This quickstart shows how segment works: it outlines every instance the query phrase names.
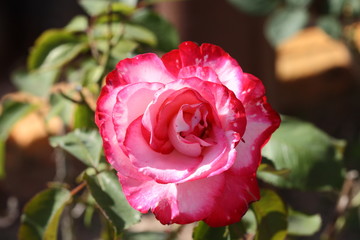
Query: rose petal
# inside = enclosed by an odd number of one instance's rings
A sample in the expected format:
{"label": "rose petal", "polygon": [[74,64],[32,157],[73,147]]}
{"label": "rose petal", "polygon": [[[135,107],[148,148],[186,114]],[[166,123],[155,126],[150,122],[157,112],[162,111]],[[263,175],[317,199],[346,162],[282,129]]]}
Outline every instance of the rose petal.
{"label": "rose petal", "polygon": [[145,140],[142,134],[141,118],[139,118],[134,121],[128,127],[124,144],[129,154],[130,159],[134,166],[138,168],[139,171],[161,183],[165,183],[178,182],[192,172],[202,159],[200,158],[185,156],[177,151],[173,151],[168,154],[162,154],[154,151]]}
{"label": "rose petal", "polygon": [[118,141],[121,146],[125,138],[126,130],[131,122],[143,114],[148,105],[152,100],[156,91],[164,85],[160,83],[136,83],[134,84],[130,84],[118,91],[115,106],[114,104],[112,119]]}
{"label": "rose petal", "polygon": [[143,180],[139,180],[138,178],[124,177],[119,174],[118,176],[123,188],[124,193],[131,206],[145,214],[149,209],[153,211],[159,221],[164,224],[178,223],[179,224],[186,224],[206,218],[217,205],[217,200],[222,193],[222,189],[224,184],[224,176],[219,176],[178,184],[161,184],[151,179]]}
{"label": "rose petal", "polygon": [[[218,79],[239,98],[241,92],[244,88],[242,84],[242,79],[243,73],[241,68],[235,59],[234,59],[221,48],[215,45],[205,43],[199,46],[192,42],[185,42],[179,45],[179,50],[174,50],[163,56],[162,60],[165,66],[175,77],[178,76],[180,71],[189,71],[181,69],[190,66],[194,66],[212,69],[216,74]],[[201,79],[209,81],[213,81],[213,77],[206,79],[200,77],[194,73],[193,77],[198,77]],[[186,77],[192,77],[187,73]]]}
{"label": "rose petal", "polygon": [[256,201],[260,199],[260,195],[255,174],[249,175],[244,171],[241,172],[245,175],[235,175],[229,172],[222,173],[225,178],[225,185],[222,191],[221,197],[217,199],[217,207],[213,211],[204,221],[212,227],[218,227],[228,225],[240,221],[241,217],[245,214],[248,209],[250,202]]}
{"label": "rose petal", "polygon": [[157,55],[152,53],[148,53],[146,54],[142,54],[137,56],[133,58],[128,58],[121,61],[117,64],[116,69],[118,73],[128,84],[132,83],[143,82],[157,82],[165,84],[169,82],[176,80],[166,69],[163,63]]}
{"label": "rose petal", "polygon": [[265,96],[264,88],[260,80],[253,76],[248,74],[245,75],[249,89],[246,94],[242,95],[247,121],[247,127],[243,137],[244,142],[239,143],[236,148],[239,154],[239,158],[233,166],[231,170],[235,172],[245,168],[250,172],[255,172],[261,160],[261,149],[269,139],[271,135],[280,125],[280,117],[271,107],[267,102]]}

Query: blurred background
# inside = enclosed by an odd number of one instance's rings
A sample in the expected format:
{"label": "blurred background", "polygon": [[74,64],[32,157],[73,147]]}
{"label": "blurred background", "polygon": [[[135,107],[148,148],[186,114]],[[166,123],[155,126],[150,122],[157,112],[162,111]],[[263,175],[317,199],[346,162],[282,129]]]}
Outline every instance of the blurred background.
{"label": "blurred background", "polygon": [[[354,146],[348,164],[352,167],[359,167],[359,159],[360,113],[360,64],[359,49],[349,44],[341,36],[337,39],[329,35],[316,25],[317,14],[324,14],[325,1],[317,0],[309,11],[310,19],[304,28],[298,31],[289,38],[276,45],[266,35],[265,30],[269,23],[268,15],[241,11],[228,1],[210,0],[188,0],[158,3],[155,8],[178,29],[181,41],[191,40],[200,44],[206,42],[219,45],[238,61],[244,71],[254,74],[261,79],[266,87],[268,100],[278,112],[310,121],[333,137],[344,139]],[[51,28],[60,28],[66,25],[73,16],[84,13],[76,0],[24,0],[20,1],[2,0],[0,4],[0,97],[16,89],[11,82],[11,74],[14,69],[24,66],[30,49],[37,37],[45,30]],[[47,139],[41,135],[41,126],[37,127],[36,120],[29,118],[23,128],[13,130],[8,146],[7,179],[0,181],[0,211],[6,210],[9,196],[16,196],[21,206],[37,192],[43,189],[47,181],[53,180],[53,163],[47,159],[54,151],[47,145]],[[351,27],[352,35],[360,46],[360,23],[358,18],[353,21],[346,23],[341,31],[345,31],[347,26]],[[12,233],[16,233],[17,228],[13,225]],[[26,162],[20,162],[20,158],[27,158]],[[1,211],[0,216],[5,214]]]}

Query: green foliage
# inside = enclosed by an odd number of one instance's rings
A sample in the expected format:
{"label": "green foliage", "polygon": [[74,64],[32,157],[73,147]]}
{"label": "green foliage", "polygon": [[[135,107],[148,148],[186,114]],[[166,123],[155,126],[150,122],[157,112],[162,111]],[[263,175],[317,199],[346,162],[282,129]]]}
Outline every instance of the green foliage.
{"label": "green foliage", "polygon": [[102,140],[97,130],[84,131],[77,129],[75,131],[67,134],[63,136],[56,136],[50,138],[50,144],[54,147],[60,147],[68,152],[80,160],[88,166],[95,167],[95,168],[99,165],[102,148]]}
{"label": "green foliage", "polygon": [[289,209],[288,222],[288,233],[291,235],[306,236],[310,236],[314,234],[320,230],[322,221],[320,216],[319,214],[311,215],[307,215],[303,213],[295,211],[296,210]]}
{"label": "green foliage", "polygon": [[131,207],[128,203],[122,191],[122,189],[116,176],[113,172],[107,171],[103,171],[98,174],[94,175],[87,175],[85,178],[91,193],[95,200],[105,217],[111,222],[113,226],[116,230],[118,234],[121,233],[124,228],[127,228],[140,220],[140,213]]}
{"label": "green foliage", "polygon": [[309,19],[309,13],[305,8],[285,7],[274,12],[270,17],[267,22],[265,30],[265,34],[267,38],[274,47],[278,45],[287,39],[292,36],[300,30],[308,23]]}
{"label": "green foliage", "polygon": [[114,8],[119,11],[120,10],[125,13],[129,13],[133,11],[137,3],[137,0],[80,0],[79,2],[80,4],[89,15],[94,16],[106,13],[107,12],[114,9]]}
{"label": "green foliage", "polygon": [[49,69],[59,68],[70,61],[86,47],[86,43],[82,42],[80,38],[68,31],[64,30],[56,30],[54,29],[46,31],[36,40],[35,45],[32,49],[29,56],[28,61],[28,68],[32,70],[40,68]]}
{"label": "green foliage", "polygon": [[51,240],[57,240],[57,231],[61,215],[64,208],[71,198],[71,195],[69,191],[63,188],[51,188],[46,190],[45,190],[38,194],[29,202],[27,204],[24,209],[18,236],[20,240],[40,240],[44,239]]}
{"label": "green foliage", "polygon": [[282,1],[278,0],[227,0],[231,3],[236,7],[246,12],[251,14],[260,15],[267,14],[274,10],[280,3]]}
{"label": "green foliage", "polygon": [[177,48],[179,41],[179,36],[177,32],[172,25],[163,18],[154,12],[147,9],[142,9],[144,10],[138,11],[134,14],[132,18],[132,22],[139,24],[145,27],[151,31],[156,35],[157,41],[157,48],[162,51],[166,52],[171,50]]}
{"label": "green foliage", "polygon": [[270,141],[263,149],[263,156],[273,161],[276,169],[289,169],[290,172],[286,178],[276,175],[263,172],[259,172],[259,177],[265,181],[280,187],[304,189],[315,189],[334,188],[338,189],[342,183],[342,162],[337,158],[341,157],[341,146],[338,146],[339,142],[333,139],[310,123],[305,122],[284,116],[280,127],[272,136]]}
{"label": "green foliage", "polygon": [[13,82],[16,87],[21,91],[32,94],[32,95],[40,97],[47,97],[50,93],[50,89],[51,89],[59,74],[59,69],[53,69],[51,70],[37,70],[28,72],[21,70],[14,72],[13,76]]}
{"label": "green foliage", "polygon": [[10,100],[8,100],[3,103],[3,108],[0,117],[0,140],[6,140],[14,124],[23,117],[37,108],[37,105],[31,103],[25,102],[21,102]]}
{"label": "green foliage", "polygon": [[258,226],[258,229],[255,240],[282,240],[286,238],[287,232],[287,211],[286,207],[284,203],[278,195],[272,190],[265,189],[261,191],[261,197],[260,201],[253,203],[252,206],[253,211],[254,211]]}
{"label": "green foliage", "polygon": [[3,104],[3,108],[1,112],[0,119],[0,179],[5,177],[5,142],[12,128],[16,122],[29,113],[35,110],[38,107],[34,104],[23,102],[19,102],[11,100],[6,100]]}
{"label": "green foliage", "polygon": [[328,16],[323,16],[317,19],[317,25],[322,29],[329,35],[332,37],[337,39],[341,37],[342,35],[342,27],[339,21],[336,17],[330,15]]}
{"label": "green foliage", "polygon": [[126,232],[124,235],[124,240],[165,240],[169,238],[167,238],[168,234],[164,233],[154,232],[148,232],[132,233]]}

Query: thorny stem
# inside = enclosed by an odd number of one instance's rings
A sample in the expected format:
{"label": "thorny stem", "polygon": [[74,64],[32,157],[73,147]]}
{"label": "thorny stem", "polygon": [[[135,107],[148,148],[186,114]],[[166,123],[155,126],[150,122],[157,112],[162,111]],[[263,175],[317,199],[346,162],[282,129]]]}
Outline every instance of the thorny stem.
{"label": "thorny stem", "polygon": [[351,196],[354,183],[355,180],[359,177],[359,173],[355,170],[350,170],[352,171],[347,172],[338,201],[336,206],[334,215],[325,229],[322,240],[323,239],[329,240],[333,240],[336,239],[336,234],[337,236],[338,231],[336,228],[336,223],[339,218],[344,215],[349,206],[351,202]]}

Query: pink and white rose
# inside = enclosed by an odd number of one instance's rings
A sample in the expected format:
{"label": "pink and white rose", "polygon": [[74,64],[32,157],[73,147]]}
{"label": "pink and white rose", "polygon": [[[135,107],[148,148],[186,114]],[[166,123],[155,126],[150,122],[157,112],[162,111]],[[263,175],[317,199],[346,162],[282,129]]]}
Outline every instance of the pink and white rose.
{"label": "pink and white rose", "polygon": [[97,103],[96,119],[103,141],[106,158],[116,170],[125,195],[131,206],[143,213],[151,210],[162,224],[180,223],[184,224],[202,220],[214,227],[227,225],[239,221],[248,208],[249,203],[260,199],[256,176],[256,172],[261,160],[261,149],[280,124],[279,116],[266,101],[264,87],[261,81],[252,75],[244,73],[236,61],[220,47],[210,44],[203,44],[199,46],[192,42],[184,42],[176,49],[160,57],[151,53],[139,55],[130,59],[124,59],[117,64],[116,69],[109,73]]}

